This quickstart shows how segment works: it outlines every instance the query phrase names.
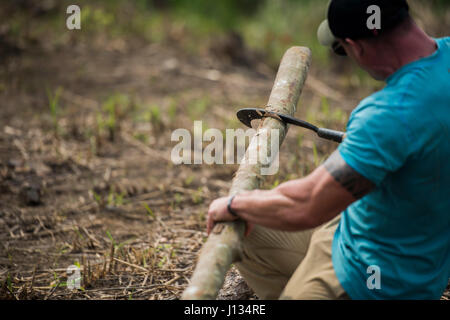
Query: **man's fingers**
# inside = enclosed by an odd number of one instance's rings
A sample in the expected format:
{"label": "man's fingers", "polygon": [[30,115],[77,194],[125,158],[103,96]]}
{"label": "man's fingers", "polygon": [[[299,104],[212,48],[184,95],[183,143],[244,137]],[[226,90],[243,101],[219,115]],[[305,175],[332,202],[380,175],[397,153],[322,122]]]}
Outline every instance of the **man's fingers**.
{"label": "man's fingers", "polygon": [[215,211],[210,211],[208,212],[207,225],[207,230],[208,236],[214,227],[216,222],[215,219]]}
{"label": "man's fingers", "polygon": [[236,220],[236,218],[228,212],[227,205],[228,197],[223,197],[213,201],[210,205],[208,212],[207,221],[207,230],[208,236],[212,230],[217,222],[230,221]]}

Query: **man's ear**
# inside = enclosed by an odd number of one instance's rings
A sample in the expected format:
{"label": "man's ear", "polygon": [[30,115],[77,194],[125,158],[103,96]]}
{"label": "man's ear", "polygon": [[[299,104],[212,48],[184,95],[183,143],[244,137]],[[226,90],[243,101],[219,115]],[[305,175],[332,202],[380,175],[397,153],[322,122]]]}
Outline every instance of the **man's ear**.
{"label": "man's ear", "polygon": [[364,49],[360,41],[356,41],[349,38],[345,38],[345,40],[344,40],[347,45],[347,46],[352,52],[353,56],[358,57],[358,58],[362,56],[364,52]]}

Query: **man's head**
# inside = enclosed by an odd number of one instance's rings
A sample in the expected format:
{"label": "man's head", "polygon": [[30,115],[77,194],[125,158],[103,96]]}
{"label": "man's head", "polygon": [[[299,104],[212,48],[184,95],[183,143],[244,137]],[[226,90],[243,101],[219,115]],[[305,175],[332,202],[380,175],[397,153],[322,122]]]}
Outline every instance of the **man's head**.
{"label": "man's head", "polygon": [[327,18],[320,26],[318,30],[318,36],[319,40],[323,45],[332,47],[333,51],[339,55],[347,55],[354,59],[359,65],[375,78],[381,80],[385,78],[386,71],[380,70],[386,62],[386,54],[389,49],[395,48],[395,43],[413,24],[409,14],[409,8],[406,0],[331,0],[328,7]]}

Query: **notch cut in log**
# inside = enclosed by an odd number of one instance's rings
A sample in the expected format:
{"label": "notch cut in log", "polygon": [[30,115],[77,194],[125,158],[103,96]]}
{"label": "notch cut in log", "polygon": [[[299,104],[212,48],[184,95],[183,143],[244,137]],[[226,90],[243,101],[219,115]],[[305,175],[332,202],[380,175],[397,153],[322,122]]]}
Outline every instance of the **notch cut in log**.
{"label": "notch cut in log", "polygon": [[[203,246],[193,275],[190,284],[183,293],[182,300],[202,300],[215,299],[224,282],[225,276],[232,263],[240,260],[241,252],[241,242],[243,238],[246,224],[240,220],[231,222],[216,224],[207,241]],[[303,86],[307,76],[311,59],[311,51],[305,47],[292,47],[284,54],[269,98],[267,110],[278,112],[294,116]],[[263,177],[260,173],[262,166],[260,159],[254,163],[243,160],[233,180],[229,194],[232,195],[259,188]],[[278,120],[269,117],[262,120],[250,144],[256,143],[256,149],[263,148],[270,150],[272,129],[278,130],[279,146],[283,141],[289,128]],[[267,132],[262,139],[256,139],[262,131]],[[249,158],[249,149],[247,149],[245,157]]]}

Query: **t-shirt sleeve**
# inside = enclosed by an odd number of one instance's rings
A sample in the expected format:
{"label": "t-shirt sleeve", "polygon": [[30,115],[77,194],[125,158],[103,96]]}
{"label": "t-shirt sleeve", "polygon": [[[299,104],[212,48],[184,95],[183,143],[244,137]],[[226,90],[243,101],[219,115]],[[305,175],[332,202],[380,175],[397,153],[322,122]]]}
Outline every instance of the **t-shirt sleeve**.
{"label": "t-shirt sleeve", "polygon": [[348,123],[347,128],[346,137],[340,145],[338,149],[345,162],[359,173],[377,185],[381,183],[388,173],[397,171],[405,162],[409,154],[408,149],[408,134],[404,124],[394,112],[373,106],[366,106],[364,109],[352,115]]}

